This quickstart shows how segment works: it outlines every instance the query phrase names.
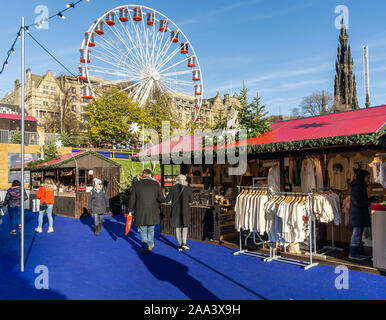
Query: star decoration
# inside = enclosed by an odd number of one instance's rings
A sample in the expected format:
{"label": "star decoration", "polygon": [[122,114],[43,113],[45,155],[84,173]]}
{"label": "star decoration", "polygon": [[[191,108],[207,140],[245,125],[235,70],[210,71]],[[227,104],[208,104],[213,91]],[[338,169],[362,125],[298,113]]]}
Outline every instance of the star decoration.
{"label": "star decoration", "polygon": [[133,135],[137,134],[140,130],[140,127],[138,123],[133,122],[133,123],[130,124],[129,130]]}

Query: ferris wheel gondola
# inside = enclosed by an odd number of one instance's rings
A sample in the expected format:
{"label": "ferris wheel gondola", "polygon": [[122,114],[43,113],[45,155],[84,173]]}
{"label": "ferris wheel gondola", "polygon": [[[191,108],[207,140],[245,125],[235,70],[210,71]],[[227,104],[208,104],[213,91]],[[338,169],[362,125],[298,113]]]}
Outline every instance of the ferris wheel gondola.
{"label": "ferris wheel gondola", "polygon": [[[82,90],[84,99],[91,99],[98,93],[100,88],[111,85],[115,85],[122,91],[127,92],[132,99],[141,105],[145,105],[159,90],[171,96],[181,94],[191,96],[195,109],[193,117],[196,121],[202,105],[203,87],[202,74],[198,58],[192,45],[180,28],[170,19],[161,13],[148,7],[137,5],[125,5],[110,10],[94,22],[86,33],[81,48],[79,77],[85,84]],[[101,81],[93,81],[97,78]]]}

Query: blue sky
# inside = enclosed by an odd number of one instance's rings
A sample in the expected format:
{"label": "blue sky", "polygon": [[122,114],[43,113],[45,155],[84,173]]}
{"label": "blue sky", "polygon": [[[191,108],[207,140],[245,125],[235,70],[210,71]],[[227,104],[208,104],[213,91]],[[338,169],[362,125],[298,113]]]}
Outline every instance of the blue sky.
{"label": "blue sky", "polygon": [[[230,93],[232,83],[233,92],[238,92],[244,79],[251,95],[258,92],[271,114],[289,114],[291,109],[298,106],[303,97],[309,95],[316,90],[326,90],[332,93],[339,31],[335,28],[336,6],[345,5],[349,10],[349,25],[348,34],[354,60],[354,67],[357,83],[359,105],[364,108],[363,70],[362,47],[365,43],[369,46],[371,106],[386,104],[386,28],[384,24],[386,8],[385,0],[361,1],[305,0],[301,1],[276,0],[246,0],[232,1],[228,0],[162,1],[92,0],[88,3],[84,1],[74,9],[67,11],[65,21],[58,18],[51,20],[48,30],[39,30],[32,28],[33,35],[48,48],[71,70],[76,74],[79,58],[79,49],[85,32],[93,21],[106,11],[120,5],[137,3],[154,8],[172,19],[185,33],[194,47],[199,57],[205,82],[205,97],[213,97],[219,89],[221,94]],[[37,15],[34,11],[37,5],[47,5],[50,15],[64,8],[67,2],[62,0],[17,0],[2,2],[2,27],[0,31],[0,63],[4,59],[20,25],[21,15],[25,16],[27,24],[33,23]],[[28,36],[26,42],[26,67],[30,67],[33,74],[43,74],[49,69],[58,75],[66,71],[33,43]],[[0,76],[0,96],[13,88],[14,80],[20,78],[20,41],[15,48],[17,53],[11,57],[8,68]]]}

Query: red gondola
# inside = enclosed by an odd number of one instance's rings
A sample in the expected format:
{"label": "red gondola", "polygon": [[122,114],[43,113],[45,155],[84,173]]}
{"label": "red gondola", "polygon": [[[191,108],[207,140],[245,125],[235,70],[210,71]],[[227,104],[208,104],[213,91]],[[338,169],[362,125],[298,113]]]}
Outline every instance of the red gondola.
{"label": "red gondola", "polygon": [[89,55],[90,51],[91,50],[85,49],[80,49],[80,62],[83,63],[90,63]]}
{"label": "red gondola", "polygon": [[188,67],[190,68],[194,68],[196,66],[195,57],[196,56],[192,56],[188,57]]}
{"label": "red gondola", "polygon": [[202,95],[202,85],[200,84],[196,85],[195,86],[195,95]]}
{"label": "red gondola", "polygon": [[83,99],[87,99],[88,100],[93,99],[92,93],[90,88],[87,86],[83,86],[82,89],[82,97]]}
{"label": "red gondola", "polygon": [[110,26],[114,26],[115,24],[115,12],[113,11],[111,11],[106,14],[106,24],[108,24]]}
{"label": "red gondola", "polygon": [[147,13],[147,25],[150,26],[154,26],[155,22],[155,16],[154,12],[151,12]]}
{"label": "red gondola", "polygon": [[88,81],[87,73],[86,71],[86,67],[80,66],[79,69],[79,74],[78,78],[82,81]]}
{"label": "red gondola", "polygon": [[200,81],[201,79],[200,74],[200,70],[193,70],[193,79],[192,77],[193,81]]}
{"label": "red gondola", "polygon": [[95,33],[99,35],[103,35],[104,33],[104,21],[102,20],[101,19],[98,23],[98,21],[97,20],[93,22],[97,25],[96,26],[94,30]]}
{"label": "red gondola", "polygon": [[189,52],[188,46],[188,42],[184,42],[182,43],[181,44],[181,54],[188,54]]}
{"label": "red gondola", "polygon": [[171,33],[170,39],[173,43],[177,43],[179,41],[178,36],[179,36],[179,32],[176,30],[172,30]]}
{"label": "red gondola", "polygon": [[138,8],[133,8],[133,20],[137,22],[143,21],[142,20],[142,10],[139,6]]}
{"label": "red gondola", "polygon": [[85,45],[89,47],[93,47],[95,46],[94,33],[91,33],[91,36],[89,32],[86,32],[85,35]]}
{"label": "red gondola", "polygon": [[128,9],[126,8],[120,8],[119,11],[119,20],[122,22],[127,22],[129,20],[128,17]]}
{"label": "red gondola", "polygon": [[164,19],[162,19],[158,22],[160,23],[159,31],[162,32],[167,32],[168,28],[167,30],[168,21]]}

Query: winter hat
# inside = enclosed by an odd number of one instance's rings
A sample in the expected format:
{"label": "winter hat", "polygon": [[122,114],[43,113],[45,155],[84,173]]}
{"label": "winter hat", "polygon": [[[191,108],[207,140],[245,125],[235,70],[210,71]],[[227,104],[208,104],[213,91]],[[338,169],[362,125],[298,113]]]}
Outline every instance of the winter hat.
{"label": "winter hat", "polygon": [[185,175],[178,175],[176,178],[176,184],[187,185],[187,179]]}

